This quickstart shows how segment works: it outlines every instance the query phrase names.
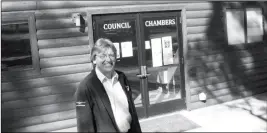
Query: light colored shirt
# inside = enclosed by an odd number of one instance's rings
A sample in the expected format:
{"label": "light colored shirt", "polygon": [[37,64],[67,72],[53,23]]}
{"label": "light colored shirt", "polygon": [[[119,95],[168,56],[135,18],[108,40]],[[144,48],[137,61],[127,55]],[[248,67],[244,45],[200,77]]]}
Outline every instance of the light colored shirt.
{"label": "light colored shirt", "polygon": [[131,115],[129,112],[129,107],[127,98],[125,92],[124,92],[120,83],[118,80],[118,75],[114,70],[114,73],[111,79],[107,78],[96,66],[96,75],[103,85],[106,91],[110,101],[112,109],[115,119],[117,125],[121,133],[122,132],[127,132],[130,128],[131,119]]}

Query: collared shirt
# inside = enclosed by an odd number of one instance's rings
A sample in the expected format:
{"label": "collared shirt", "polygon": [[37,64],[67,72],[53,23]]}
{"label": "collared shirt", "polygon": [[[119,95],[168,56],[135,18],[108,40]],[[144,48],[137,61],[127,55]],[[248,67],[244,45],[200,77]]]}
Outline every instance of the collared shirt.
{"label": "collared shirt", "polygon": [[130,128],[131,119],[131,115],[129,112],[129,107],[127,98],[125,92],[124,92],[120,83],[118,80],[118,75],[114,70],[114,73],[111,79],[108,79],[96,66],[95,68],[97,77],[100,80],[104,87],[106,91],[110,101],[113,112],[115,119],[117,125],[121,133],[122,132],[127,132]]}

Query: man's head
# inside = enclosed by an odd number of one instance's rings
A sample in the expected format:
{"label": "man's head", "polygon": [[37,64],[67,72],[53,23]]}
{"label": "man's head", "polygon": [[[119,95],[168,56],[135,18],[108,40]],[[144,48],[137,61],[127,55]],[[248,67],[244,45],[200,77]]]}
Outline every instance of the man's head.
{"label": "man's head", "polygon": [[117,51],[114,45],[109,39],[101,38],[97,40],[95,44],[91,50],[91,60],[96,66],[103,74],[113,72],[115,67]]}

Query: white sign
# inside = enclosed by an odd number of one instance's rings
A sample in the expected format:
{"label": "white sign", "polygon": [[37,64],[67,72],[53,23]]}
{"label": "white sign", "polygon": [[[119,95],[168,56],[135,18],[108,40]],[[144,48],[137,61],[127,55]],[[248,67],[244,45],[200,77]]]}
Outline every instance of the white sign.
{"label": "white sign", "polygon": [[133,56],[133,53],[132,42],[130,41],[126,42],[121,42],[121,47],[122,51],[121,49],[122,53],[122,57],[129,57]]}
{"label": "white sign", "polygon": [[108,29],[127,29],[131,28],[131,24],[130,26],[129,22],[125,22],[121,23],[113,23],[105,24],[103,25],[103,29],[107,30]]}
{"label": "white sign", "polygon": [[116,43],[113,43],[115,47],[117,50],[117,59],[121,58],[120,57],[120,48],[119,43],[115,42]]}
{"label": "white sign", "polygon": [[173,58],[172,43],[172,37],[170,36],[165,36],[167,37],[162,37],[162,41],[163,55],[163,63],[164,65],[173,64]]}
{"label": "white sign", "polygon": [[167,19],[165,20],[151,20],[145,21],[145,26],[147,27],[158,26],[171,25],[175,25],[176,23],[175,24],[175,19]]}
{"label": "white sign", "polygon": [[145,41],[145,49],[150,49],[150,41]]}
{"label": "white sign", "polygon": [[154,38],[156,39],[151,39],[152,55],[152,59],[153,67],[162,66],[162,51],[161,38]]}

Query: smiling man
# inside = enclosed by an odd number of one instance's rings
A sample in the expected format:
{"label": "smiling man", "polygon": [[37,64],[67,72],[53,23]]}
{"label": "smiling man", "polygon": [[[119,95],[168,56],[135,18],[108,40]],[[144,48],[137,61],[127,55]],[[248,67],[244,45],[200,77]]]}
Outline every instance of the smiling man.
{"label": "smiling man", "polygon": [[130,88],[129,83],[124,73],[119,71],[115,70],[116,58],[117,52],[115,47],[112,42],[108,39],[101,38],[96,41],[94,46],[91,50],[91,60],[94,65],[94,67],[90,74],[81,82],[75,94],[76,105],[77,127],[78,132],[141,132],[141,130],[136,111],[132,98],[132,93]]}

